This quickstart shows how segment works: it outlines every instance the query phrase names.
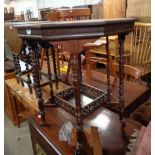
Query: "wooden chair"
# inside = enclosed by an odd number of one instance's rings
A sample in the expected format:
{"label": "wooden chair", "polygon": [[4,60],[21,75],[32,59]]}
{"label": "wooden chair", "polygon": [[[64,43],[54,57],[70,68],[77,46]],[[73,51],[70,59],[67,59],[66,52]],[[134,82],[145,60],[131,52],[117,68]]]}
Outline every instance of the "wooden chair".
{"label": "wooden chair", "polygon": [[[47,15],[48,21],[58,21],[59,19],[59,12],[57,11],[51,11],[53,12],[49,12]],[[42,70],[43,63],[45,58],[44,57],[45,53],[45,49],[43,47],[41,50],[41,58],[40,67]]]}
{"label": "wooden chair", "polygon": [[[124,79],[128,81],[135,81],[139,80],[141,75],[141,71],[138,69],[132,66],[128,65],[124,65]],[[117,63],[113,63],[112,68],[113,66],[113,71],[115,72],[114,75],[115,76],[119,75],[119,64]],[[116,76],[115,78],[117,78]]]}
{"label": "wooden chair", "polygon": [[70,9],[70,8],[68,9],[58,9],[59,15],[60,20],[74,20],[87,19],[91,19],[91,10],[88,8],[74,8]]}
{"label": "wooden chair", "polygon": [[129,65],[133,66],[141,70],[141,74],[144,75],[151,72],[151,23],[142,23],[136,22],[138,23],[135,23],[134,31],[130,34],[131,41],[130,48],[131,54],[130,61]]}
{"label": "wooden chair", "polygon": [[59,12],[57,11],[51,11],[53,12],[49,12],[47,15],[48,22],[49,21],[58,21],[59,19]]}
{"label": "wooden chair", "polygon": [[[109,51],[110,49],[109,53],[110,51],[111,60],[116,63],[118,62],[118,57],[119,53],[118,55],[119,49],[118,36],[109,36]],[[91,61],[93,61],[94,57],[98,58],[99,62],[98,60],[98,63],[105,64],[107,63],[106,58],[106,51],[105,44],[101,46],[96,48],[91,48],[90,51],[91,59],[92,57]],[[124,59],[125,63],[128,63],[130,56],[131,55],[129,50],[125,49],[124,54]],[[104,37],[103,37],[100,39],[106,42],[106,38]],[[100,59],[101,58],[103,59]]]}
{"label": "wooden chair", "polygon": [[84,44],[83,49],[85,50],[86,60],[86,71],[87,73],[86,80],[88,84],[91,84],[91,72],[92,66],[98,62],[103,60],[103,58],[95,57],[97,56],[92,57],[90,53],[90,50],[95,48],[99,48],[103,46],[105,46],[106,42],[106,41],[102,39],[99,39],[97,40],[93,43],[88,43]]}
{"label": "wooden chair", "polygon": [[[134,82],[138,83],[137,82],[140,84],[141,82],[140,80],[141,72],[140,70],[132,66],[126,65],[125,63],[124,68],[124,80]],[[113,74],[114,78],[112,82],[112,86],[114,87],[118,79],[119,75],[119,64],[117,63],[113,63],[111,66],[112,72],[112,76]],[[111,94],[111,98],[114,102],[115,101],[118,99],[112,95]]]}
{"label": "wooden chair", "polygon": [[[86,19],[90,19],[91,17],[91,12],[89,8],[77,8],[69,9],[71,8],[68,8],[64,9],[57,9],[57,11],[59,15],[59,20],[63,20],[68,21],[75,20]],[[67,83],[68,79],[68,78],[70,70],[71,65],[70,62],[70,56],[69,52],[66,51],[63,46],[59,45],[58,47],[57,45],[57,50],[58,54],[57,59],[58,57],[57,61],[58,71],[58,75],[60,75],[60,63],[59,59],[61,58],[63,64],[64,57],[65,59],[68,63],[67,71],[66,73],[65,80]]]}

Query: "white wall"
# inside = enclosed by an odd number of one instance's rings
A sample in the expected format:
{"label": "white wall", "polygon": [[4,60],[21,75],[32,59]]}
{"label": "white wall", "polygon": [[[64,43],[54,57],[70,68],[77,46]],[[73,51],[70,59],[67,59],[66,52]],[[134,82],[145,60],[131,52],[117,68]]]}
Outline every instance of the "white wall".
{"label": "white wall", "polygon": [[26,10],[30,9],[33,13],[35,18],[36,17],[39,17],[38,13],[38,9],[47,8],[56,8],[65,6],[69,7],[76,6],[84,5],[95,4],[100,2],[103,0],[13,0],[15,1],[10,1],[10,3],[5,5],[8,7],[6,8],[13,7],[14,7],[15,15],[20,15],[22,10],[23,11],[26,12]]}
{"label": "white wall", "polygon": [[7,8],[12,7],[14,7],[15,15],[20,15],[22,10],[23,11],[24,11],[25,14],[26,10],[30,9],[33,13],[34,18],[35,17],[38,17],[38,13],[37,0],[14,0],[16,1],[11,1],[8,5],[7,3]]}
{"label": "white wall", "polygon": [[46,8],[51,7],[53,8],[64,7],[62,6],[67,7],[79,6],[83,5],[96,4],[102,1],[103,0],[38,0],[38,6],[39,10],[41,8]]}

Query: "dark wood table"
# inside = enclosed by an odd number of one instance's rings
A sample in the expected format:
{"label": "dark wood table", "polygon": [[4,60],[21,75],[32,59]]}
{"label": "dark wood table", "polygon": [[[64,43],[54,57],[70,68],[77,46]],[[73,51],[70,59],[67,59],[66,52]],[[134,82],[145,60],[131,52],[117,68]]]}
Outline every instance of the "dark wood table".
{"label": "dark wood table", "polygon": [[32,72],[34,79],[34,85],[38,99],[38,104],[42,121],[41,125],[46,126],[45,117],[45,112],[44,110],[45,106],[44,101],[42,97],[42,94],[40,82],[39,65],[39,60],[37,46],[39,44],[46,49],[46,55],[47,59],[49,84],[51,90],[50,93],[51,97],[50,99],[51,105],[56,105],[56,100],[55,102],[52,86],[52,82],[50,65],[48,51],[49,48],[52,48],[52,52],[53,56],[52,56],[54,64],[54,73],[57,80],[57,77],[55,59],[54,45],[61,44],[70,52],[71,56],[71,64],[74,94],[75,100],[76,110],[76,114],[78,134],[78,142],[81,143],[80,136],[82,129],[82,108],[80,102],[80,93],[81,71],[81,61],[80,52],[83,48],[84,43],[88,42],[89,39],[93,39],[93,40],[102,36],[106,36],[107,66],[107,100],[104,102],[110,102],[110,63],[109,44],[108,35],[118,35],[118,40],[120,45],[119,52],[119,66],[120,72],[119,79],[119,99],[120,117],[122,121],[122,124],[124,124],[124,120],[123,116],[124,112],[124,92],[123,73],[124,69],[123,67],[123,63],[124,43],[126,34],[133,30],[135,19],[131,18],[126,19],[125,17],[121,19],[92,20],[69,21],[53,22],[36,22],[20,23],[12,25],[17,29],[18,36],[24,40],[29,47],[29,50],[31,54],[32,62]]}
{"label": "dark wood table", "polygon": [[[52,127],[44,127],[44,128],[39,125],[40,119],[39,119],[37,114],[29,118],[29,123],[34,155],[37,155],[38,147],[42,150],[48,155],[52,154],[53,155],[73,155],[74,153],[74,148],[70,146],[65,142],[59,141],[59,137],[58,137],[61,126],[68,121],[71,121],[75,126],[76,122],[74,118],[74,117],[62,109],[60,108],[49,108],[45,110],[48,124],[52,125],[50,126]],[[124,155],[126,151],[126,149],[130,136],[134,131],[134,129],[140,129],[141,125],[134,121],[129,119],[126,119],[126,126],[123,128],[121,128],[121,123],[118,115],[102,107],[103,108],[101,108],[94,112],[88,117],[84,120],[84,122],[87,127],[90,126],[94,126],[98,127],[99,131],[100,138],[102,145],[103,154],[106,155]]]}
{"label": "dark wood table", "polygon": [[[136,84],[132,82],[125,81],[124,83],[124,87],[125,109],[125,115],[129,115],[132,112],[141,104],[142,104],[145,99],[148,98],[149,94],[149,92],[148,87],[142,85]],[[30,111],[39,111],[37,103],[37,100],[34,93],[32,94],[29,93],[29,89],[27,85],[21,86],[22,85],[16,82],[16,78],[11,78],[11,79],[5,81],[5,87],[10,90],[11,94],[9,95],[13,95],[16,99],[17,100],[26,107],[30,107],[28,108],[32,110]],[[106,74],[94,71],[92,71],[93,78],[92,83],[92,85],[102,90],[106,91],[107,87],[106,82]],[[50,96],[50,90],[47,85],[43,90],[43,97],[46,102]],[[118,83],[113,87],[112,92],[112,93],[114,97],[118,97]],[[59,82],[59,90],[62,89],[70,87],[62,83],[60,84]],[[10,104],[12,105],[12,107],[11,111],[15,111],[13,104],[18,104],[14,101],[13,100]],[[119,108],[118,110],[117,107],[111,106],[107,107],[118,112]],[[18,117],[18,113],[14,113],[14,116],[16,116],[18,124],[20,124]],[[55,84],[54,87],[54,92],[58,91],[56,88]],[[84,82],[86,77],[84,76],[84,78],[83,76]],[[134,93],[129,93],[132,91]],[[15,73],[14,76],[15,77]]]}
{"label": "dark wood table", "polygon": [[[34,78],[34,82],[37,93],[38,94],[39,102],[38,102],[43,119],[44,119],[44,110],[43,106],[44,102],[42,98],[39,79],[39,74],[38,70],[39,70],[38,64],[37,47],[37,43],[44,47],[47,51],[49,47],[48,43],[53,44],[58,44],[58,42],[65,46],[71,54],[72,63],[73,77],[74,92],[76,100],[77,109],[80,109],[80,82],[81,70],[79,73],[80,65],[79,66],[80,60],[79,53],[83,48],[83,44],[89,40],[87,39],[94,39],[98,38],[102,36],[107,36],[107,52],[108,56],[107,61],[107,82],[108,86],[107,91],[108,95],[107,98],[107,102],[109,101],[110,87],[109,59],[109,55],[108,36],[116,34],[118,38],[120,45],[119,51],[120,59],[119,64],[120,62],[120,92],[120,101],[119,101],[123,112],[124,99],[123,94],[123,62],[124,42],[126,34],[133,30],[134,22],[137,20],[131,18],[127,19],[123,19],[89,20],[74,21],[56,22],[33,22],[13,24],[12,26],[16,27],[18,32],[18,36],[27,42],[27,43],[31,48],[30,50],[32,54],[32,62]],[[53,98],[52,87],[52,82],[49,75],[49,82],[51,89],[51,98]],[[56,66],[55,68],[54,70],[56,70]],[[53,99],[50,100],[54,101]],[[51,73],[48,74],[51,75]],[[66,41],[68,42],[63,42]],[[50,68],[49,71],[50,73]]]}

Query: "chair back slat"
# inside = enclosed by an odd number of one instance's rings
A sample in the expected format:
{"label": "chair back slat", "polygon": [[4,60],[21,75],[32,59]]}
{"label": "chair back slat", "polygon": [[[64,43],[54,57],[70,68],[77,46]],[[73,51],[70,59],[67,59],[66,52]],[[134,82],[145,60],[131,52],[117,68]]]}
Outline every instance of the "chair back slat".
{"label": "chair back slat", "polygon": [[86,19],[89,18],[90,20],[91,16],[91,10],[88,8],[74,8],[72,9],[58,9],[59,14],[59,18],[61,19],[70,20],[80,20],[82,17],[82,19]]}
{"label": "chair back slat", "polygon": [[49,21],[58,21],[59,19],[59,12],[57,11],[52,11],[54,12],[49,12],[47,15],[48,22]]}
{"label": "chair back slat", "polygon": [[[146,74],[150,72],[150,66],[151,66],[149,61],[151,57],[151,24],[149,23],[137,23],[139,22],[135,23],[134,30],[131,34],[131,46],[130,50],[131,52],[130,62],[129,64],[133,66],[137,66],[137,67],[141,68],[142,72],[142,75]],[[146,61],[148,62],[147,64],[145,63]]]}
{"label": "chair back slat", "polygon": [[[124,79],[128,81],[134,81],[139,79],[141,75],[141,71],[138,69],[132,66],[128,65],[124,65]],[[114,76],[117,75],[119,75],[119,64],[117,63],[113,63],[113,72]]]}

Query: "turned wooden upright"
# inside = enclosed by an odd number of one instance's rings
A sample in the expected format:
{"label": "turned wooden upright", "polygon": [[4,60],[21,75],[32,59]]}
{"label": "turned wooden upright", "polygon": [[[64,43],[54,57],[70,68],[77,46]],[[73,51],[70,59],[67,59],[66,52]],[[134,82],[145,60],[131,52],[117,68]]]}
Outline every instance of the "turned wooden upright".
{"label": "turned wooden upright", "polygon": [[[62,45],[70,52],[72,60],[71,61],[72,64],[73,82],[75,98],[77,113],[76,121],[77,125],[78,142],[81,143],[81,138],[80,134],[82,131],[83,121],[81,115],[80,92],[80,79],[81,75],[80,67],[80,59],[79,55],[82,50],[84,43],[88,42],[93,41],[99,37],[106,36],[107,40],[107,46],[106,50],[108,55],[109,50],[108,43],[108,35],[118,35],[119,45],[120,43],[119,54],[119,74],[120,72],[119,81],[119,95],[120,117],[123,123],[124,121],[123,117],[124,109],[124,90],[123,75],[124,77],[123,68],[123,63],[124,43],[125,37],[129,32],[133,30],[135,19],[129,18],[130,19],[121,18],[123,19],[89,20],[71,21],[49,22],[51,21],[45,22],[33,22],[13,24],[13,26],[17,28],[18,36],[24,40],[31,48],[33,64],[32,69],[33,67],[33,75],[35,84],[35,88],[39,98],[38,103],[42,119],[45,123],[44,101],[42,97],[42,92],[40,86],[39,78],[38,65],[37,49],[36,45],[42,41],[47,44],[52,46],[58,43]],[[107,91],[107,105],[110,101],[110,87],[109,56],[107,56],[107,81],[108,86]],[[53,91],[50,92],[53,93]],[[52,90],[52,85],[51,88]]]}

